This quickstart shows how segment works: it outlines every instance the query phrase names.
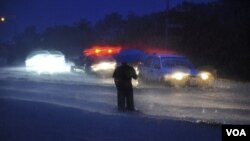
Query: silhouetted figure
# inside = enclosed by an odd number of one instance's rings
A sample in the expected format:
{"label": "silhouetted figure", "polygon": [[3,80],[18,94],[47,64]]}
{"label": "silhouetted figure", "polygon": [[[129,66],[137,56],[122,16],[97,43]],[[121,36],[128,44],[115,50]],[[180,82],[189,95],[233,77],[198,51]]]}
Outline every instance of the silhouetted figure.
{"label": "silhouetted figure", "polygon": [[123,62],[122,65],[118,66],[115,70],[113,74],[114,81],[117,89],[118,106],[118,110],[121,111],[129,110],[130,111],[134,111],[135,109],[134,105],[133,92],[133,87],[131,82],[132,78],[137,80],[137,76],[134,68],[128,65],[127,63]]}

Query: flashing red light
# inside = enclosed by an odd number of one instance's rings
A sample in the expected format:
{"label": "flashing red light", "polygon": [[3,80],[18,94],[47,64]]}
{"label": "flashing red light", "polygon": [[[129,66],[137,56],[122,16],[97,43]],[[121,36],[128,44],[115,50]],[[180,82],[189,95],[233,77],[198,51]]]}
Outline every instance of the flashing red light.
{"label": "flashing red light", "polygon": [[108,53],[112,53],[112,49],[108,49]]}
{"label": "flashing red light", "polygon": [[101,50],[99,49],[95,49],[95,53],[97,54],[101,52]]}
{"label": "flashing red light", "polygon": [[84,55],[89,56],[105,56],[118,54],[121,50],[122,49],[121,46],[94,46],[90,48],[83,51]]}

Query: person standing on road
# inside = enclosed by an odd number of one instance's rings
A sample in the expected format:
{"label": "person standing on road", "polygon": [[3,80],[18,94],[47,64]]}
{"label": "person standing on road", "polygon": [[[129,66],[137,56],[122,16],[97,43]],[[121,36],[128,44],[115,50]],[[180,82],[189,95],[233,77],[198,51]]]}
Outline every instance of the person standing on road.
{"label": "person standing on road", "polygon": [[132,78],[136,80],[138,76],[137,75],[134,68],[130,66],[125,62],[122,62],[122,65],[118,66],[115,70],[113,74],[114,81],[117,89],[118,108],[119,111],[123,111],[127,110],[130,111],[134,111],[135,109],[134,105],[133,92],[133,87],[131,82]]}

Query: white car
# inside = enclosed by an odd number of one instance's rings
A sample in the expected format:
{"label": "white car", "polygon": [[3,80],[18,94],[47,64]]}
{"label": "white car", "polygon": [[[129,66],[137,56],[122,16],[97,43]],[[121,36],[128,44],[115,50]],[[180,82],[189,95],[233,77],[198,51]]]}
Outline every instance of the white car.
{"label": "white car", "polygon": [[184,56],[176,55],[149,55],[142,64],[139,68],[139,78],[142,82],[153,81],[157,81],[172,85],[173,86],[184,86],[189,84],[193,84],[203,86],[211,85],[214,81],[214,77],[213,73],[207,71],[203,71],[195,69],[195,68],[191,61]]}
{"label": "white car", "polygon": [[70,71],[70,67],[66,64],[65,57],[60,51],[38,51],[31,53],[26,59],[25,63],[26,67],[26,70],[29,71],[36,72],[40,74],[43,73],[47,73],[51,74],[61,72],[68,72]]}

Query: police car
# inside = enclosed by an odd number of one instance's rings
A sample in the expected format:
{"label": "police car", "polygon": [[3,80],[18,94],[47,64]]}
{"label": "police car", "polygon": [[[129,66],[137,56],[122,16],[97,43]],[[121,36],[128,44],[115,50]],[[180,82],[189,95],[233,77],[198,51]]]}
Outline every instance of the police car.
{"label": "police car", "polygon": [[114,58],[114,56],[120,52],[121,48],[120,46],[116,46],[100,45],[96,45],[89,48],[83,50],[83,51],[80,58],[79,59],[74,61],[74,65],[70,67],[72,72],[76,72],[80,70],[84,71],[82,72],[92,73],[102,77],[111,77],[114,70],[116,66],[116,61]]}
{"label": "police car", "polygon": [[139,78],[140,82],[139,83],[150,81],[157,81],[165,83],[170,85],[179,87],[180,86],[192,85],[207,86],[211,86],[214,81],[215,77],[213,73],[205,70],[199,70],[195,68],[193,64],[187,57],[179,55],[148,55],[142,64],[139,68]]}

